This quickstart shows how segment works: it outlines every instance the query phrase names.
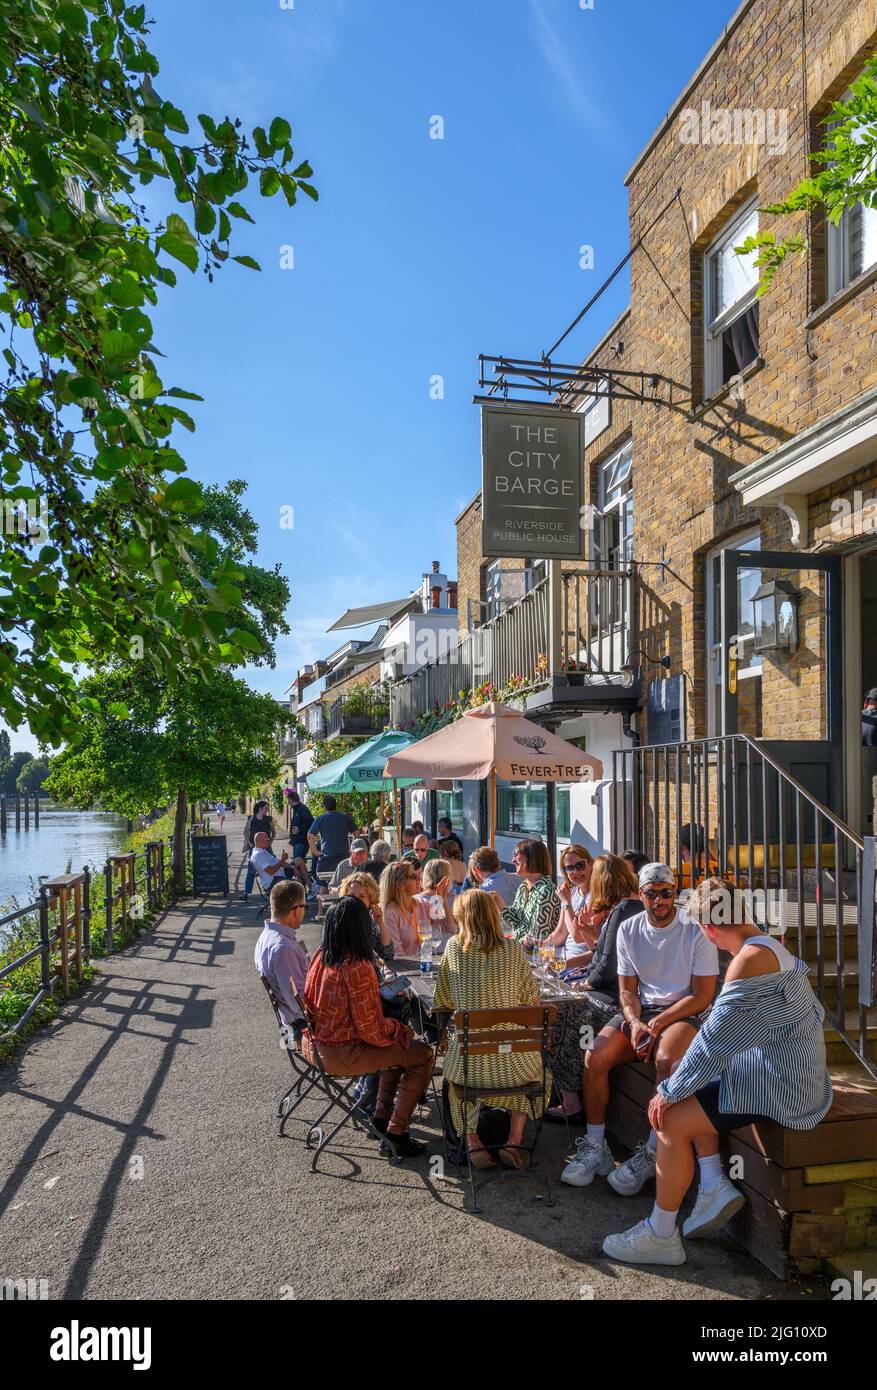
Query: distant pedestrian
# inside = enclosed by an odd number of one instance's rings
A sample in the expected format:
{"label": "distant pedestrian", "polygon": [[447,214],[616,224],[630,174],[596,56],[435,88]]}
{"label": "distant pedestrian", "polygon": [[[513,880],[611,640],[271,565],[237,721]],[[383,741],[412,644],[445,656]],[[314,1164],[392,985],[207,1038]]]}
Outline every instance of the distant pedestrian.
{"label": "distant pedestrian", "polygon": [[224,802],[220,801],[215,804],[215,809],[219,822],[219,828],[222,829],[224,825],[224,821],[226,812],[226,807]]}

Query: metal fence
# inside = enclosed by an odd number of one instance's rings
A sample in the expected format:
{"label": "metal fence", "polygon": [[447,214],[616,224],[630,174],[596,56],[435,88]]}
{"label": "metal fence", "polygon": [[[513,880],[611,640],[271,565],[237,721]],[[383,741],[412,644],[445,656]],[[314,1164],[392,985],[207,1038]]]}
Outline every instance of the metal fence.
{"label": "metal fence", "polygon": [[[137,921],[170,902],[172,839],[149,841],[142,851],[112,854],[99,872],[86,865],[81,872],[57,876],[41,884],[38,899],[0,918],[0,933],[8,935],[29,928],[37,938],[34,945],[0,968],[0,1000],[4,989],[12,989],[17,973],[33,962],[39,962],[39,980],[23,1011],[0,1036],[0,1044],[19,1033],[37,1009],[59,989],[66,999],[73,983],[81,984],[85,967],[92,958],[113,953],[118,933],[128,932]],[[210,831],[209,819],[186,826],[186,868],[191,866],[193,836]]]}
{"label": "metal fence", "polygon": [[622,750],[613,753],[614,851],[631,848],[673,867],[680,888],[689,888],[710,874],[724,878],[746,893],[743,901],[750,917],[766,931],[789,938],[792,949],[812,964],[813,986],[835,1030],[871,1073],[877,1077],[877,1045],[875,899],[877,880],[874,837],[859,837],[757,743],[740,734]]}

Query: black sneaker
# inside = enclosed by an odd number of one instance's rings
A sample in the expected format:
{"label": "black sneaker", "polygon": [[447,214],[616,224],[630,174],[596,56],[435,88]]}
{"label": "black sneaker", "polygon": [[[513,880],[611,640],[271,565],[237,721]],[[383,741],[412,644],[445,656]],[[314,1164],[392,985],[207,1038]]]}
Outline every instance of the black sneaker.
{"label": "black sneaker", "polygon": [[[397,1157],[406,1158],[418,1157],[426,1151],[428,1145],[411,1139],[409,1132],[399,1135],[388,1133],[387,1138],[392,1144]],[[391,1154],[390,1149],[382,1145],[382,1151]]]}
{"label": "black sneaker", "polygon": [[382,1134],[386,1134],[387,1128],[389,1122],[387,1118],[372,1117],[371,1122],[372,1128]]}

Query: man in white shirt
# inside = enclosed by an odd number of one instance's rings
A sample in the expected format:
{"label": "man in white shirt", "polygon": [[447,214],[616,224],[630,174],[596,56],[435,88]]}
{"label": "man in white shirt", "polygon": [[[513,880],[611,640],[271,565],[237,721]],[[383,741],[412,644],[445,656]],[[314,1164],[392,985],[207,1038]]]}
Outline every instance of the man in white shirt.
{"label": "man in white shirt", "polygon": [[254,838],[254,847],[250,856],[250,863],[257,873],[266,895],[270,893],[274,883],[288,877],[286,866],[289,853],[284,850],[279,860],[270,848],[270,838],[266,832],[258,832]]}
{"label": "man in white shirt", "polygon": [[[584,1092],[587,1134],[577,1141],[577,1154],[561,1176],[566,1184],[587,1187],[597,1174],[608,1177],[611,1186],[622,1195],[636,1195],[655,1172],[656,1134],[652,1129],[648,1142],[639,1145],[630,1159],[617,1168],[605,1138],[605,1120],[610,1091],[610,1073],[617,1065],[638,1060],[653,1060],[658,1084],[668,1077],[696,1035],[703,1015],[714,999],[719,971],[718,952],[687,913],[677,908],[675,879],[668,865],[648,862],[639,873],[639,895],[645,910],[622,923],[617,932],[617,961],[621,1010],[602,1030],[584,1056]],[[718,1137],[710,1161],[718,1162]]]}

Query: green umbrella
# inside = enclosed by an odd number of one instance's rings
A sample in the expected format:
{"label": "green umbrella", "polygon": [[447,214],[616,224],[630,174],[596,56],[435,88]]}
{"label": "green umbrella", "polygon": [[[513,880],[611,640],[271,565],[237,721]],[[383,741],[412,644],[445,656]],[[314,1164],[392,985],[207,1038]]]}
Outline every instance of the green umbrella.
{"label": "green umbrella", "polygon": [[[392,791],[394,779],[384,777],[383,769],[388,757],[415,741],[412,735],[398,731],[385,731],[339,758],[307,774],[308,791],[341,794],[355,791],[367,793],[371,792]],[[396,779],[399,787],[418,785],[423,779],[413,778]]]}

